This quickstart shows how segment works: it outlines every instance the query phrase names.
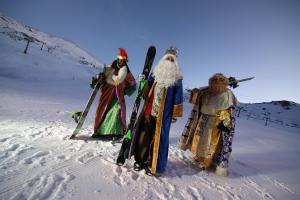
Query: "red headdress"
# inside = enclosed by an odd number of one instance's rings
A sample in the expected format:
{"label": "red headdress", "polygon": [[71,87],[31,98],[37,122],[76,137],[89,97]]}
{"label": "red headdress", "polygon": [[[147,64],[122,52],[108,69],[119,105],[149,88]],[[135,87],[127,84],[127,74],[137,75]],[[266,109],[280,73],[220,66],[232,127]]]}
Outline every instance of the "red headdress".
{"label": "red headdress", "polygon": [[128,56],[126,50],[123,48],[119,48],[119,54],[117,58],[119,59],[128,61]]}

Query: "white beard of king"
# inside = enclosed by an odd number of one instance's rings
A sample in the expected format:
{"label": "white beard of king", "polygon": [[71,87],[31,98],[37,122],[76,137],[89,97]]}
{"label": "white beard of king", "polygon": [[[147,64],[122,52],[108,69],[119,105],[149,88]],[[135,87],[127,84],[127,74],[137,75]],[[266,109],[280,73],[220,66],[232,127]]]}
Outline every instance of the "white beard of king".
{"label": "white beard of king", "polygon": [[[182,75],[179,64],[178,63],[175,56],[174,56],[170,54],[166,54],[159,62],[157,66],[155,68],[153,74],[156,82],[161,84],[165,86],[166,88],[174,85],[177,80],[182,79]],[[171,55],[174,59],[174,62],[172,62],[168,60],[165,59],[168,57],[170,57]]]}

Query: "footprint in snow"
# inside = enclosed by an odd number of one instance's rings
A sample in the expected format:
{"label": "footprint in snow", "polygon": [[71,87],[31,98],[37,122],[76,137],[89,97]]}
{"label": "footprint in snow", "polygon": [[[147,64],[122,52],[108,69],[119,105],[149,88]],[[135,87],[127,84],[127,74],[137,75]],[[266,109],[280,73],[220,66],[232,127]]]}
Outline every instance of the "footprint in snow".
{"label": "footprint in snow", "polygon": [[123,173],[122,168],[121,166],[116,166],[112,167],[115,169],[113,171],[114,175],[113,179],[115,183],[119,186],[125,185],[126,183],[123,177]]}
{"label": "footprint in snow", "polygon": [[23,183],[22,190],[20,191],[15,193],[11,198],[12,199],[71,199],[70,193],[67,193],[64,188],[76,177],[72,175],[67,173],[66,173],[58,175],[54,174],[38,176],[32,179],[28,182],[24,184]]}
{"label": "footprint in snow", "polygon": [[5,142],[9,139],[11,138],[9,137],[5,138],[0,139],[0,142],[4,143]]}
{"label": "footprint in snow", "polygon": [[55,159],[57,162],[65,161],[70,159],[70,156],[60,155],[61,156],[56,156]]}
{"label": "footprint in snow", "polygon": [[204,199],[204,198],[201,193],[197,188],[190,186],[186,189],[185,193],[189,195],[190,197],[191,195],[191,199],[196,200]]}
{"label": "footprint in snow", "polygon": [[84,154],[78,157],[77,157],[76,161],[82,164],[85,164],[86,163],[91,159],[95,157],[95,154],[91,152],[85,152]]}
{"label": "footprint in snow", "polygon": [[22,161],[21,159],[21,163],[24,164],[28,165],[32,164],[36,161],[41,165],[43,165],[44,164],[46,160],[46,156],[50,154],[52,152],[46,151],[40,151],[31,156],[23,159]]}

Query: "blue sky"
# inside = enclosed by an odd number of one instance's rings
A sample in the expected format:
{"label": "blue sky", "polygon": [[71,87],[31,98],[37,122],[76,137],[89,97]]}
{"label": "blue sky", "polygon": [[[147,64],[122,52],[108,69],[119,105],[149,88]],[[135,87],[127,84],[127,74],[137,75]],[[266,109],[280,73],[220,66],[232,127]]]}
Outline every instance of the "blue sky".
{"label": "blue sky", "polygon": [[215,73],[221,72],[228,76],[240,78],[255,76],[254,80],[243,83],[234,91],[241,102],[258,102],[276,100],[289,100],[300,103],[300,93],[298,88],[300,84],[300,0],[218,0],[209,0],[205,1],[197,0],[153,0],[149,1],[139,0],[97,0],[28,0],[24,1],[10,0],[0,0],[0,12],[18,21],[36,28],[42,31],[68,40],[77,44],[104,63],[111,63],[118,52],[117,47],[124,47],[128,52],[130,61],[129,66],[135,76],[140,72],[144,62],[145,53],[148,46],[154,44],[157,48],[156,64],[170,44],[177,47],[180,51],[179,60],[183,73],[185,87],[197,87],[207,85],[208,78]]}

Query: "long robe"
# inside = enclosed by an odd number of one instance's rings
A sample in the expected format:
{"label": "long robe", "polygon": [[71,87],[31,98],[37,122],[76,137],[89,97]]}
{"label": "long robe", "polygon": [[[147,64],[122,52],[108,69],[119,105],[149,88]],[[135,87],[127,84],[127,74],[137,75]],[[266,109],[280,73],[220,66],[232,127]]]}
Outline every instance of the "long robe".
{"label": "long robe", "polygon": [[195,96],[189,100],[194,103],[194,107],[191,113],[181,138],[177,146],[183,150],[190,149],[197,159],[203,166],[207,168],[212,167],[213,164],[222,168],[227,169],[230,154],[232,150],[232,142],[234,134],[235,120],[232,113],[233,109],[238,103],[238,102],[233,94],[229,89],[223,93],[215,96],[210,96],[206,87],[205,89],[199,90]]}
{"label": "long robe", "polygon": [[[100,97],[97,109],[96,110],[94,126],[94,133],[98,135],[102,136],[123,135],[126,128],[126,110],[125,95],[130,96],[134,91],[136,87],[136,82],[133,76],[129,70],[124,70],[126,71],[126,75],[125,79],[121,81],[118,85],[114,85],[113,81],[114,75],[114,69],[111,67],[106,70],[105,74],[107,78],[106,79],[106,83],[101,86],[100,91]],[[127,66],[122,66],[123,69],[128,68]]]}
{"label": "long robe", "polygon": [[190,96],[189,103],[193,104],[193,107],[191,111],[185,126],[181,137],[177,145],[177,147],[185,151],[186,150],[188,149],[191,150],[192,140],[193,142],[194,135],[196,128],[201,112],[199,112],[199,102],[201,105],[200,98],[201,96],[204,91],[207,91],[208,88],[206,87],[207,88],[201,90],[199,89],[192,91]]}
{"label": "long robe", "polygon": [[[148,166],[151,170],[152,174],[164,172],[167,164],[169,143],[169,134],[171,123],[172,118],[181,117],[183,112],[183,96],[182,79],[176,81],[174,85],[167,88],[163,88],[161,91],[161,95],[159,101],[159,105],[157,109],[157,115],[155,118],[153,127],[156,129],[151,130],[150,136],[146,136],[142,135],[142,130],[145,126],[144,122],[147,109],[152,109],[152,106],[154,106],[153,97],[157,83],[151,74],[147,83],[150,87],[150,90],[147,96],[142,110],[139,116],[133,136],[131,146],[130,155],[134,155],[137,161],[139,157],[143,157],[139,159],[146,161],[144,155],[140,155],[144,152],[144,149],[148,149],[150,158],[150,162]],[[150,121],[153,123],[153,120]]]}

